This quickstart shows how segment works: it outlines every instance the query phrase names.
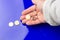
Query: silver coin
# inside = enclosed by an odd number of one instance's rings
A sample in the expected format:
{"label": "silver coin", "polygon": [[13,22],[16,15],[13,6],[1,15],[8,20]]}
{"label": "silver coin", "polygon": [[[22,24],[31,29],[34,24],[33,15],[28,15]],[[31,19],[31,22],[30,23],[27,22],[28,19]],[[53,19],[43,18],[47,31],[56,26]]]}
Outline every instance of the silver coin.
{"label": "silver coin", "polygon": [[15,25],[19,25],[20,23],[17,19],[14,23]]}
{"label": "silver coin", "polygon": [[8,26],[9,24],[9,27],[13,27],[14,25],[14,23],[13,22],[9,22]]}

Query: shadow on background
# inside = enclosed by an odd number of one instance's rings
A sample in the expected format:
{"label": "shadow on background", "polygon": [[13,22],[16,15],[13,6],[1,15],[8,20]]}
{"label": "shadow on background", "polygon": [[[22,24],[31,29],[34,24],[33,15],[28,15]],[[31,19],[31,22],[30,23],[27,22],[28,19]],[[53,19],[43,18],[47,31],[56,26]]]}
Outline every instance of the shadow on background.
{"label": "shadow on background", "polygon": [[[46,23],[44,24],[40,24],[33,26],[27,26],[29,30],[29,33],[25,39],[26,40],[60,40],[60,26],[53,27],[49,25]],[[32,5],[33,5],[31,1],[32,0],[24,0],[25,9],[26,9]]]}

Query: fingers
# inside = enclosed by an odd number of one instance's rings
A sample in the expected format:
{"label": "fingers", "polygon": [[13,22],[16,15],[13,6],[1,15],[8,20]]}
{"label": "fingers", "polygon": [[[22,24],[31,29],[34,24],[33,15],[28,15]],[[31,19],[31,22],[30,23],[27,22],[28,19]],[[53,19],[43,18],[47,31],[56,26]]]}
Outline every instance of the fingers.
{"label": "fingers", "polygon": [[40,23],[44,23],[43,14],[40,12],[38,12],[38,15],[33,17],[31,21],[31,19],[25,23],[28,25],[35,25]]}
{"label": "fingers", "polygon": [[38,20],[32,21],[34,20],[30,20],[25,23],[28,25],[35,25],[40,23],[40,21]]}
{"label": "fingers", "polygon": [[27,14],[35,10],[35,5],[32,6],[22,12],[22,16],[23,15]]}
{"label": "fingers", "polygon": [[43,13],[39,12],[38,14],[38,18],[43,24],[45,21]]}
{"label": "fingers", "polygon": [[22,20],[23,25],[24,24],[29,20],[24,19],[25,20]]}
{"label": "fingers", "polygon": [[[23,24],[27,23],[25,24],[29,25],[35,25],[40,23],[40,22],[37,16],[36,15],[36,11],[34,11],[30,13],[25,15],[22,15],[20,19],[21,19]],[[26,15],[30,15],[32,18],[28,20],[26,19]],[[29,17],[28,16],[28,18],[29,18]]]}
{"label": "fingers", "polygon": [[36,12],[35,11],[28,14],[24,15],[23,14],[20,18],[21,21],[22,19],[22,23],[26,23],[29,19],[30,21],[30,17],[36,15]]}
{"label": "fingers", "polygon": [[23,24],[24,24],[29,20],[27,20],[25,15],[24,15],[20,17],[20,21],[21,19]]}
{"label": "fingers", "polygon": [[23,15],[20,17],[20,21],[21,20],[25,19],[25,15]]}
{"label": "fingers", "polygon": [[20,20],[22,20],[28,18],[29,18],[29,14],[31,16],[35,16],[36,15],[36,11],[34,11],[28,14],[24,15],[23,14],[20,18]]}

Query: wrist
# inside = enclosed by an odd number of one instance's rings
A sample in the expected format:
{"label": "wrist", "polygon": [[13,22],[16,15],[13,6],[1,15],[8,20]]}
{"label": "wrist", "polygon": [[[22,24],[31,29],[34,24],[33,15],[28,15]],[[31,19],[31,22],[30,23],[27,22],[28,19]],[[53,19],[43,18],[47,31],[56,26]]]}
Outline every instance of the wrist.
{"label": "wrist", "polygon": [[39,11],[44,11],[42,10],[43,8],[43,7],[45,0],[40,0],[37,4],[37,8]]}

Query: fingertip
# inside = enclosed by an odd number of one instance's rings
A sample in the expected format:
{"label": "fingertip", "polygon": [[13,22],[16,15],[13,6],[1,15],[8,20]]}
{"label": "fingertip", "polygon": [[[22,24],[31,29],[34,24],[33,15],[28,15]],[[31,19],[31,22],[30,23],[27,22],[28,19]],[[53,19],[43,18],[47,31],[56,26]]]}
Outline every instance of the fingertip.
{"label": "fingertip", "polygon": [[28,13],[29,12],[28,9],[25,9],[22,13],[22,15],[24,15]]}
{"label": "fingertip", "polygon": [[26,14],[25,13],[25,9],[23,12],[22,10],[22,15]]}
{"label": "fingertip", "polygon": [[26,22],[26,25],[30,25],[29,22]]}
{"label": "fingertip", "polygon": [[25,19],[21,21],[23,22],[22,23],[24,24],[28,21]]}
{"label": "fingertip", "polygon": [[26,25],[31,25],[31,23],[32,22],[28,21],[27,20]]}
{"label": "fingertip", "polygon": [[20,17],[20,20],[26,19],[25,18],[24,14],[23,16]]}
{"label": "fingertip", "polygon": [[28,25],[34,25],[35,24],[33,20],[32,22],[31,20],[25,23]]}
{"label": "fingertip", "polygon": [[20,19],[21,20],[22,20],[21,16]]}

